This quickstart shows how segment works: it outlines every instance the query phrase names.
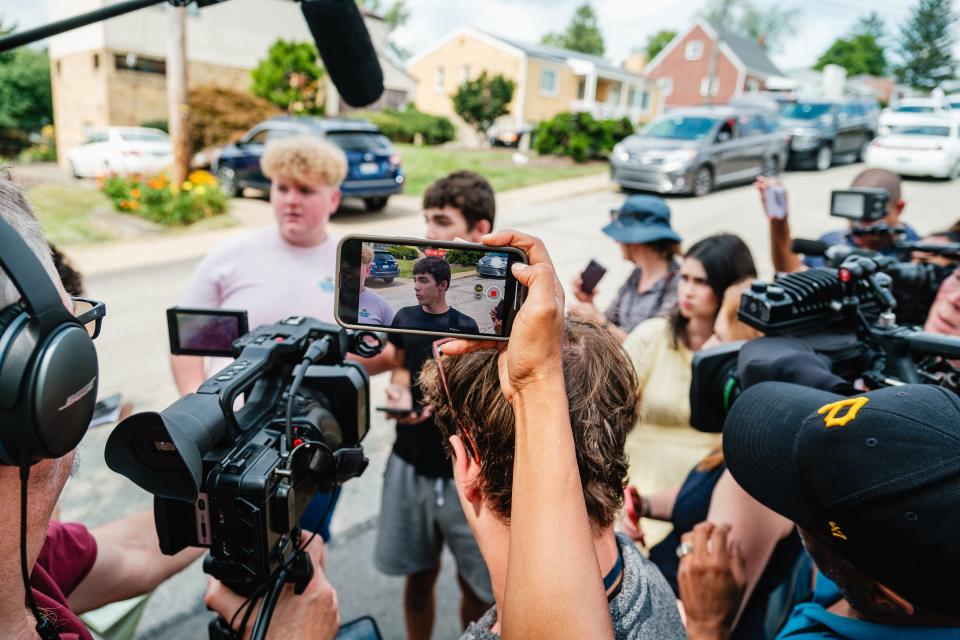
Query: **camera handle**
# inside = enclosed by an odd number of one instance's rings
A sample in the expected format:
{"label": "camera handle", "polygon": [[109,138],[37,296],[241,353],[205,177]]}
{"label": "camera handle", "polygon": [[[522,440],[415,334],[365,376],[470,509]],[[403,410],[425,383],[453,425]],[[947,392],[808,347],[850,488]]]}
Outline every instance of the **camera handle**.
{"label": "camera handle", "polygon": [[[313,564],[308,553],[303,550],[298,550],[287,565],[277,573],[261,606],[251,632],[250,640],[264,640],[276,606],[282,591],[286,583],[293,583],[295,595],[301,595],[314,576]],[[231,628],[228,621],[219,616],[209,622],[208,631],[210,640],[242,640],[242,636]]]}

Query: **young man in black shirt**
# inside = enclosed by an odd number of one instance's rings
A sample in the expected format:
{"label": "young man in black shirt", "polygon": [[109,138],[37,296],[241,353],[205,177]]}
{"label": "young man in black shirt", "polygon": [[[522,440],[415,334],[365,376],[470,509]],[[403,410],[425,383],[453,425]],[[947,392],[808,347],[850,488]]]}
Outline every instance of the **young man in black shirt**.
{"label": "young man in black shirt", "polygon": [[[487,568],[465,517],[453,483],[452,467],[430,407],[420,408],[423,396],[416,382],[423,364],[432,357],[434,336],[391,334],[390,341],[396,351],[397,368],[387,395],[389,405],[416,409],[397,418],[397,437],[385,474],[374,564],[386,574],[405,576],[404,607],[407,638],[429,640],[435,618],[435,588],[443,545],[447,545],[456,559],[458,580],[462,593],[460,611],[462,626],[478,619],[492,605],[493,597]],[[424,194],[423,205],[427,239],[449,241],[460,239],[475,243],[492,230],[495,213],[494,192],[487,181],[475,173],[460,170],[432,184]],[[477,332],[476,322],[446,305],[445,294],[450,282],[449,265],[439,259],[447,268],[445,277],[416,271],[418,305],[399,310],[393,325],[449,332]]]}
{"label": "young man in black shirt", "polygon": [[475,320],[453,308],[446,301],[446,295],[452,281],[452,273],[448,262],[441,257],[428,256],[418,261],[413,267],[414,291],[419,304],[399,309],[392,324],[393,328],[411,328],[432,331],[459,333],[478,333],[479,329]]}

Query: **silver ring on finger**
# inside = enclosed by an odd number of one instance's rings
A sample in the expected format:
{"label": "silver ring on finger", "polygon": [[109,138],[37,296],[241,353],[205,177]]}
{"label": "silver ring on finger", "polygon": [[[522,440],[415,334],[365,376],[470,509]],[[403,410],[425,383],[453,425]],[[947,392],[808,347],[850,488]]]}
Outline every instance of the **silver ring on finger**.
{"label": "silver ring on finger", "polygon": [[682,559],[684,557],[692,553],[693,551],[693,544],[686,542],[682,542],[677,546],[676,553],[677,557]]}

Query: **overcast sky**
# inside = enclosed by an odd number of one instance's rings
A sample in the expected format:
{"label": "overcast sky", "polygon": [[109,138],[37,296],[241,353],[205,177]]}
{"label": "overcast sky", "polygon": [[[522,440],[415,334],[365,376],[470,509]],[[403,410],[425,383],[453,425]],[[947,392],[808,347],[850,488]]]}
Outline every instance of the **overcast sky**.
{"label": "overcast sky", "polygon": [[[411,15],[408,24],[397,31],[394,37],[399,45],[413,53],[459,26],[470,25],[514,39],[535,42],[547,31],[561,30],[569,20],[574,10],[584,0],[407,0]],[[889,33],[896,35],[917,0],[753,0],[760,6],[801,7],[801,12],[797,22],[797,34],[784,40],[781,50],[772,53],[773,60],[785,70],[810,66],[835,38],[844,34],[859,16],[876,9],[886,21]],[[661,29],[684,30],[705,0],[593,0],[607,48],[607,56],[618,63],[634,48],[643,47],[649,35]],[[44,22],[46,1],[42,0],[3,0],[0,12],[7,24],[15,20],[22,29]],[[954,0],[956,11],[960,14],[960,0]],[[960,42],[956,50],[960,58]]]}

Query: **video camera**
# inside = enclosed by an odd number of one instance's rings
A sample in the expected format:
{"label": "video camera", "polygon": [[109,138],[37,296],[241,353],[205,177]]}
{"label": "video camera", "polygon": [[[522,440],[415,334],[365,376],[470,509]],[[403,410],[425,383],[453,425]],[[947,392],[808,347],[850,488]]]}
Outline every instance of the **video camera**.
{"label": "video camera", "polygon": [[[813,367],[821,362],[826,372],[849,384],[860,378],[870,388],[910,383],[934,383],[960,392],[960,372],[948,360],[960,357],[960,338],[924,332],[917,327],[899,324],[894,309],[903,309],[911,324],[922,324],[940,284],[954,267],[907,263],[875,253],[857,250],[844,256],[838,268],[820,267],[781,276],[772,283],[755,281],[741,297],[738,319],[770,336],[794,338],[789,349],[810,354]],[[780,356],[787,341],[762,338],[753,341],[727,344],[695,354],[692,367],[691,402],[691,425],[703,431],[720,432],[727,412],[739,394],[744,373],[753,360],[761,359],[776,350]],[[923,246],[948,255],[960,248],[949,245]],[[744,344],[750,344],[749,353],[745,355]],[[833,258],[841,259],[839,249]]]}
{"label": "video camera", "polygon": [[[340,327],[304,317],[292,317],[272,325],[262,326],[232,341],[233,362],[163,411],[137,413],[119,424],[108,439],[105,455],[108,466],[155,496],[155,519],[162,552],[172,555],[190,545],[210,548],[203,569],[239,594],[253,597],[272,584],[283,571],[288,582],[300,545],[299,519],[316,493],[331,491],[336,485],[362,474],[368,462],[360,445],[369,428],[368,376],[361,365],[345,360],[349,351],[369,358],[384,346],[379,336],[369,332],[349,333]],[[174,310],[168,314],[173,353],[222,355],[224,347],[200,341],[183,347],[187,335],[223,335],[223,318],[231,313],[220,310]],[[205,316],[217,320],[217,332],[204,331],[203,326],[185,330],[188,320]],[[300,575],[297,582],[305,586],[311,575]],[[245,318],[238,318],[232,326],[245,327]]]}
{"label": "video camera", "polygon": [[852,187],[844,190],[832,190],[831,195],[831,204],[830,215],[860,222],[875,222],[884,218],[887,214],[887,204],[891,194],[884,188]]}

